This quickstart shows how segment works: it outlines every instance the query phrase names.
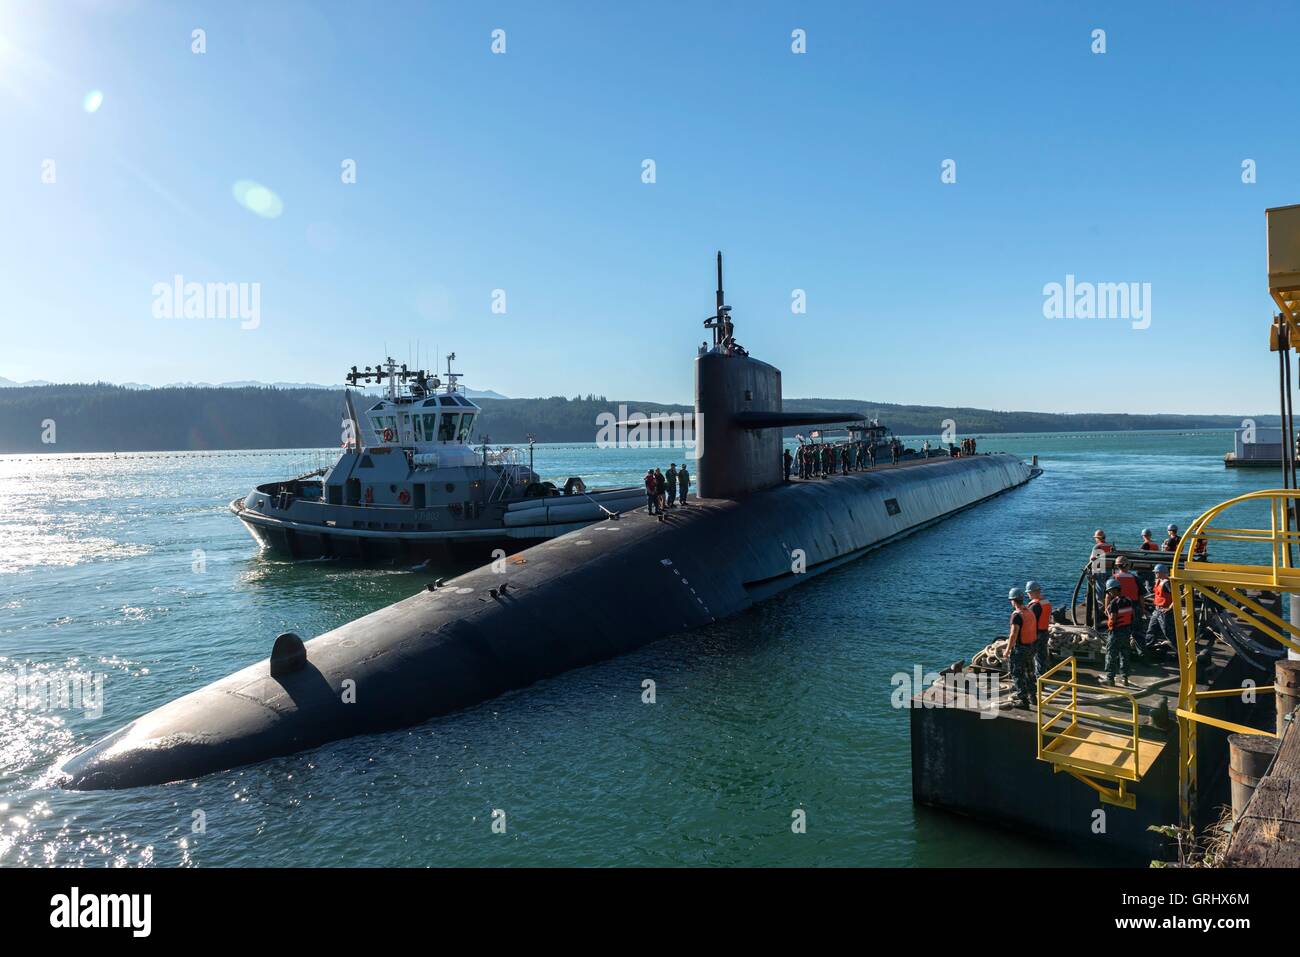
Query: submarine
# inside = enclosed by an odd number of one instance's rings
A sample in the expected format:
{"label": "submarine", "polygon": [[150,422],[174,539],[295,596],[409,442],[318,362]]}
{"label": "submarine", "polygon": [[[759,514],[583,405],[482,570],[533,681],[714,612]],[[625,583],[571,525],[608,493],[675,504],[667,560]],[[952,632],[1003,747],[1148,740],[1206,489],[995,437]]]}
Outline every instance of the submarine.
{"label": "submarine", "polygon": [[290,632],[275,638],[270,657],[172,701],[109,734],[63,762],[59,779],[64,788],[87,790],[162,785],[298,752],[336,739],[416,725],[553,676],[628,652],[661,638],[710,625],[937,521],[1030,481],[1042,471],[1007,453],[920,459],[817,480],[784,480],[782,428],[864,420],[858,413],[782,411],[781,373],[737,344],[730,307],[724,304],[720,253],[715,313],[704,321],[714,340],[701,345],[695,360],[695,448],[698,497],[660,518],[638,509],[565,534],[439,584],[305,642]]}

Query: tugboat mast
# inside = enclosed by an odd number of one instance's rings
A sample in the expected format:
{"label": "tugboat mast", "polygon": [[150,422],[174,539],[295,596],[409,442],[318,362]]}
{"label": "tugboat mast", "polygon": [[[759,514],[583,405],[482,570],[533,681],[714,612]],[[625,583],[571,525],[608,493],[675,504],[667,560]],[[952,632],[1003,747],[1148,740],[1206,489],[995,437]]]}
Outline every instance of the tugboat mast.
{"label": "tugboat mast", "polygon": [[447,382],[447,386],[446,390],[448,394],[452,394],[456,392],[456,380],[464,374],[458,373],[453,373],[451,365],[452,361],[456,359],[456,355],[453,351],[446,356],[447,366],[447,371],[446,376]]}

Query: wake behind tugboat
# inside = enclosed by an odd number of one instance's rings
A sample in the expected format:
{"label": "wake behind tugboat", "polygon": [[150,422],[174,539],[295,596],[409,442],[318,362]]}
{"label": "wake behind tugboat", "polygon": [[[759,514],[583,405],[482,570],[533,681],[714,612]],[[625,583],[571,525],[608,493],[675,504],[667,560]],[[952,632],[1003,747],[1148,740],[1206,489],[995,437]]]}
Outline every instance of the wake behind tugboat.
{"label": "wake behind tugboat", "polygon": [[470,445],[481,410],[456,383],[461,374],[450,370],[455,353],[449,354],[445,383],[423,370],[409,370],[389,357],[385,363],[359,371],[354,365],[345,378],[349,385],[387,382],[386,394],[364,410],[364,421],[356,414],[353,391],[345,391],[344,452],[332,469],[258,486],[229,506],[263,548],[290,558],[404,559],[484,558],[496,548],[510,553],[644,503],[644,490],[635,486],[588,490],[581,477],[570,477],[562,489],[542,480],[532,467],[531,443],[526,464],[518,448],[490,449],[486,435],[477,450]]}

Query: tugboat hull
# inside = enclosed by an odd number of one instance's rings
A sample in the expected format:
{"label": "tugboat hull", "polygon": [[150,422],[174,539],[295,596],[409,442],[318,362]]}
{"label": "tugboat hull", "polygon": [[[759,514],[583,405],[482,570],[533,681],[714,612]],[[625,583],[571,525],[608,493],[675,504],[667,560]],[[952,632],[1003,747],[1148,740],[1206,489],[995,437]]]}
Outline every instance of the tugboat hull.
{"label": "tugboat hull", "polygon": [[469,559],[482,559],[498,549],[510,554],[585,526],[589,522],[575,522],[518,528],[497,527],[454,531],[397,531],[327,528],[315,525],[271,518],[243,509],[241,498],[229,506],[262,550],[278,557],[296,560],[328,558],[363,562],[391,560],[410,561]]}

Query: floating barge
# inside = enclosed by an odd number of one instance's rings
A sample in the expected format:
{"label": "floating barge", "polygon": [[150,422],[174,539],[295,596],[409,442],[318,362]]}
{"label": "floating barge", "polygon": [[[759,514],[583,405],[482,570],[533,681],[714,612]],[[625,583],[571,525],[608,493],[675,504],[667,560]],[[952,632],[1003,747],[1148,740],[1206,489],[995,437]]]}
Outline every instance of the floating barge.
{"label": "floating barge", "polygon": [[[1039,705],[1030,709],[1011,707],[1011,680],[1004,670],[981,663],[982,655],[969,667],[960,661],[940,673],[940,680],[912,698],[910,718],[913,797],[916,803],[956,813],[1029,836],[1074,846],[1093,858],[1134,865],[1170,857],[1170,838],[1149,829],[1177,825],[1181,819],[1179,777],[1179,662],[1173,655],[1158,663],[1132,662],[1129,689],[1100,685],[1105,670],[1099,642],[1079,640],[1093,630],[1070,622],[1085,619],[1084,608],[1058,611],[1050,635],[1053,659],[1039,682]],[[1207,699],[1199,708],[1204,721],[1194,727],[1198,781],[1192,813],[1201,823],[1217,820],[1230,799],[1228,736],[1212,724],[1219,720],[1271,732],[1275,724],[1274,703],[1269,694],[1274,658],[1256,654],[1257,647],[1281,655],[1280,645],[1239,616],[1213,611],[1198,656],[1196,692]],[[1280,595],[1256,590],[1249,597],[1274,613],[1281,614]],[[1168,553],[1124,552],[1142,573],[1141,562],[1170,561]],[[993,693],[981,695],[967,693],[982,683]]]}
{"label": "floating barge", "polygon": [[1281,427],[1253,427],[1234,430],[1234,449],[1224,455],[1224,464],[1226,468],[1267,468],[1280,469],[1283,464],[1285,443],[1283,439],[1283,431]]}

